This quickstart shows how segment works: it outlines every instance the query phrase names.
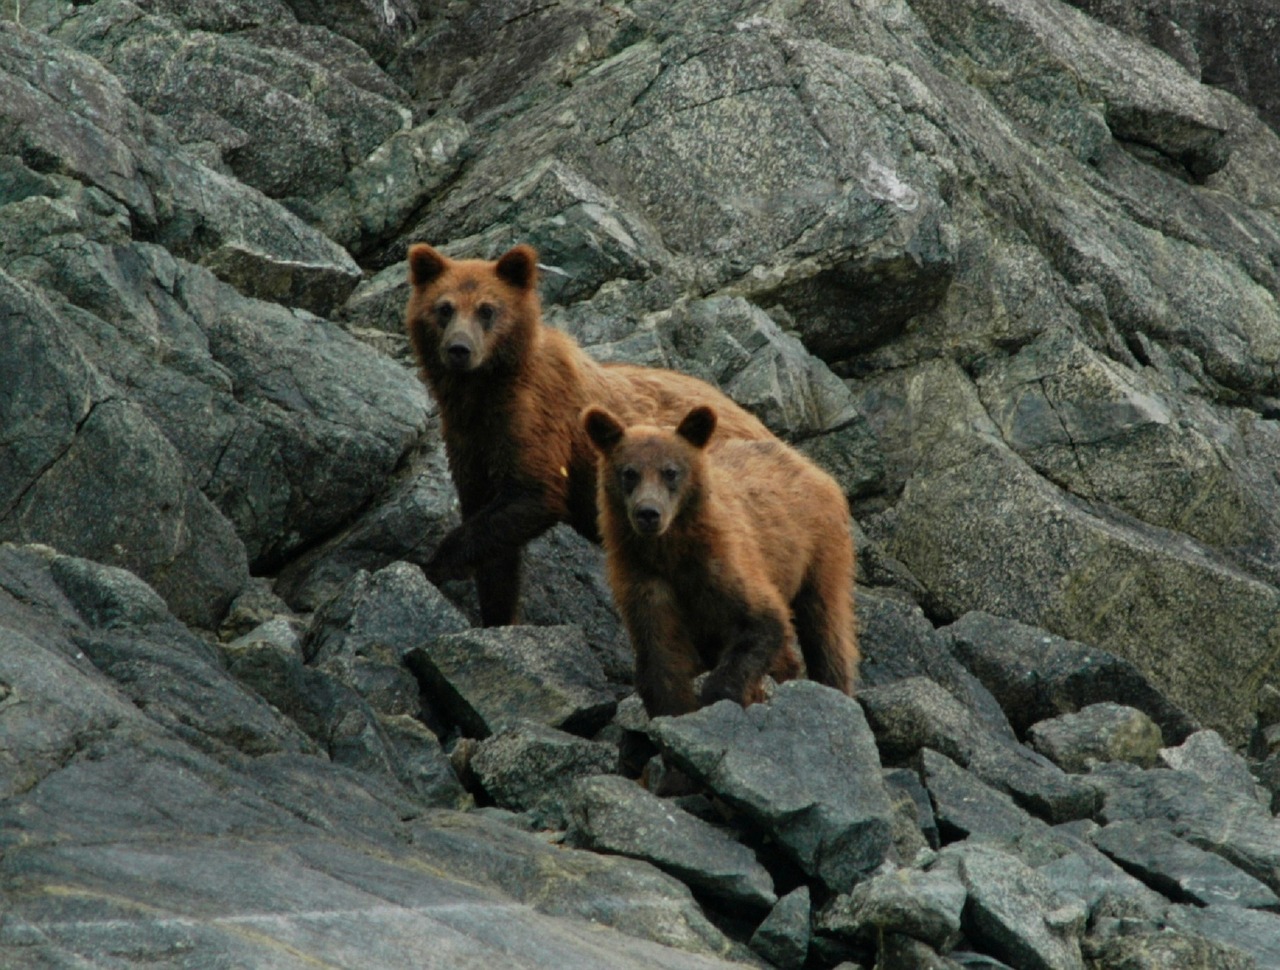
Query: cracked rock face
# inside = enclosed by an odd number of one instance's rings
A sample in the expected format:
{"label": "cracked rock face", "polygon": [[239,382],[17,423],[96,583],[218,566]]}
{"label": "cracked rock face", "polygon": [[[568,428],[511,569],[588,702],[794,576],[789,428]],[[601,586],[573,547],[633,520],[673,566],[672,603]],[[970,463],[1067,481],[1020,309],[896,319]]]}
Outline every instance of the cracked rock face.
{"label": "cracked rock face", "polygon": [[[465,3],[115,0],[73,4],[0,3],[0,965],[159,962],[375,966],[481,962],[574,967],[860,966],[1275,966],[1280,722],[1280,195],[1273,10],[1244,0],[899,0],[871,3],[658,0]],[[795,682],[748,711],[722,705],[650,725],[630,695],[633,657],[613,605],[600,550],[562,526],[528,544],[522,625],[480,631],[472,582],[429,586],[420,571],[460,515],[434,405],[414,372],[403,332],[406,244],[423,240],[460,259],[536,245],[545,317],[598,359],[676,368],[715,383],[834,475],[854,506],[863,665],[860,701]],[[634,783],[658,750],[701,791],[665,802]]]}

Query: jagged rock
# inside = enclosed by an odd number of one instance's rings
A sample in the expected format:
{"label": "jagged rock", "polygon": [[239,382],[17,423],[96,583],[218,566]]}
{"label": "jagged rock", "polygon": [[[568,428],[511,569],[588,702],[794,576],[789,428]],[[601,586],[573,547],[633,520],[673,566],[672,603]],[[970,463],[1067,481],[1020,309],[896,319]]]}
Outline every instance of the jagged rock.
{"label": "jagged rock", "polygon": [[810,893],[807,886],[802,886],[780,898],[752,935],[750,945],[752,949],[781,970],[800,970],[808,955],[811,933]]}
{"label": "jagged rock", "polygon": [[[920,406],[893,414],[894,429],[867,412],[892,465],[891,452],[904,447],[915,453],[933,441],[896,505],[887,548],[931,591],[937,613],[952,616],[983,609],[1045,626],[1130,656],[1175,701],[1230,738],[1242,738],[1252,712],[1237,686],[1251,671],[1267,663],[1258,652],[1269,636],[1273,606],[1280,607],[1277,588],[1228,563],[1203,545],[1077,501],[1032,470],[1001,441],[969,378],[956,365],[925,365],[919,373],[886,375],[884,383],[922,382]],[[975,516],[974,501],[997,494],[1010,513],[995,517]],[[1212,670],[1188,674],[1200,665],[1206,642],[1233,644],[1232,651],[1218,651]],[[912,421],[933,422],[933,430],[906,429]],[[1099,614],[1096,603],[1107,603],[1107,612]]]}
{"label": "jagged rock", "polygon": [[[915,827],[923,838],[927,847],[933,849],[939,848],[940,842],[937,825],[929,795],[916,772],[908,769],[885,769],[884,776],[886,786],[896,806],[903,806],[899,813],[905,810],[909,811]],[[913,858],[915,854],[903,852],[902,840],[899,836],[899,855],[905,859]]]}
{"label": "jagged rock", "polygon": [[1162,741],[1159,727],[1144,713],[1133,708],[1111,702],[1104,702],[1083,707],[1080,711],[1044,720],[1030,726],[1027,732],[1028,745],[1067,772],[1085,772],[1092,762],[1124,761],[1143,767],[1152,767],[1156,763]]}
{"label": "jagged rock", "polygon": [[419,679],[428,701],[467,736],[483,739],[521,717],[574,733],[591,734],[610,718],[617,704],[607,689],[603,671],[577,627],[511,627],[468,631],[436,638],[409,651],[404,658]]}
{"label": "jagged rock", "polygon": [[1103,788],[1104,801],[1098,817],[1104,822],[1151,820],[1199,848],[1213,851],[1266,885],[1274,892],[1280,892],[1280,821],[1255,799],[1253,791],[1232,793],[1210,785],[1196,775],[1183,770],[1153,769],[1142,771],[1118,764],[1096,770],[1091,777]]}
{"label": "jagged rock", "polygon": [[856,602],[862,657],[859,680],[866,687],[886,686],[909,678],[923,676],[944,687],[979,719],[988,732],[1010,741],[1017,741],[1014,731],[1001,706],[1004,698],[997,699],[984,683],[953,656],[948,640],[933,627],[920,608],[877,593],[859,589]]}
{"label": "jagged rock", "polygon": [[656,797],[635,782],[616,776],[585,777],[575,782],[568,802],[570,822],[567,837],[573,845],[646,860],[686,883],[692,889],[732,906],[763,912],[778,902],[769,873],[749,849],[721,830],[682,810],[670,801]]}
{"label": "jagged rock", "polygon": [[1170,928],[1113,935],[1099,941],[1086,940],[1083,953],[1097,965],[1135,970],[1255,970],[1259,965],[1250,954],[1234,946]]}
{"label": "jagged rock", "polygon": [[1115,822],[1100,829],[1091,836],[1093,843],[1127,870],[1174,900],[1203,906],[1230,905],[1262,909],[1280,909],[1280,898],[1263,884],[1213,853],[1198,849],[1151,823]]}
{"label": "jagged rock", "polygon": [[1009,619],[973,611],[943,629],[960,661],[995,695],[1016,731],[1023,735],[1034,723],[1062,714],[1074,712],[1096,703],[1115,702],[1141,710],[1160,726],[1166,743],[1180,743],[1197,727],[1192,720],[1171,704],[1131,662],[1089,645],[1065,639]]}
{"label": "jagged rock", "polygon": [[1012,965],[1029,970],[1084,970],[1080,942],[1087,913],[1080,901],[1058,896],[1040,874],[1011,855],[989,846],[965,842],[946,848],[942,858],[953,863],[968,893],[964,914],[963,928],[968,937]]}
{"label": "jagged rock", "polygon": [[302,623],[283,600],[275,594],[272,583],[265,578],[252,576],[232,602],[217,631],[220,640],[227,641],[233,640],[260,626],[278,619],[283,619],[291,626],[301,627]]}
{"label": "jagged rock", "polygon": [[[755,414],[773,431],[784,438],[809,437],[855,424],[862,437],[855,441],[855,450],[874,454],[874,440],[853,404],[851,393],[823,362],[812,356],[797,338],[784,332],[765,312],[741,298],[718,298],[692,302],[662,316],[655,326],[662,338],[672,346],[682,369],[701,374]],[[874,478],[876,468],[862,470]]]}
{"label": "jagged rock", "polygon": [[480,742],[468,762],[470,773],[499,807],[532,813],[540,824],[564,829],[571,808],[576,808],[577,798],[569,793],[577,779],[616,771],[619,753],[612,745],[582,738],[533,722],[515,722]]}
{"label": "jagged rock", "polygon": [[[1190,772],[1200,778],[1210,787],[1237,793],[1248,793],[1256,788],[1257,783],[1246,761],[1223,741],[1216,731],[1206,730],[1193,733],[1177,748],[1164,748],[1159,751],[1159,758],[1162,763],[1171,768]],[[1259,795],[1264,805],[1270,800]]]}
{"label": "jagged rock", "polygon": [[303,644],[304,653],[310,663],[319,663],[341,655],[378,657],[385,655],[398,662],[409,649],[423,641],[470,629],[466,619],[427,581],[418,566],[398,561],[372,574],[358,571],[338,594],[314,614]]}
{"label": "jagged rock", "polygon": [[88,54],[113,72],[136,104],[163,118],[183,143],[209,143],[238,179],[272,197],[315,195],[337,184],[346,168],[364,158],[404,125],[399,107],[385,95],[397,92],[388,79],[378,93],[353,84],[350,77],[306,56],[304,38],[279,27],[269,32],[194,32],[164,16],[142,15],[134,4],[106,2],[60,23],[54,35],[74,48]]}
{"label": "jagged rock", "polygon": [[1218,0],[1207,4],[1185,0],[1156,0],[1137,6],[1115,0],[1069,0],[1073,4],[1103,22],[1149,42],[1179,62],[1190,74],[1208,84],[1222,87],[1257,107],[1262,118],[1274,128],[1280,128],[1280,99],[1276,95],[1280,78],[1268,53],[1275,48],[1278,26],[1266,9],[1248,1]]}
{"label": "jagged rock", "polygon": [[655,718],[650,725],[651,735],[675,765],[746,816],[753,824],[768,833],[804,872],[833,891],[846,891],[878,866],[890,850],[892,834],[892,807],[881,776],[878,754],[859,706],[844,695],[807,680],[781,684],[770,703],[743,708],[726,701],[678,718]]}
{"label": "jagged rock", "polygon": [[[309,206],[310,215],[326,234],[358,255],[375,247],[396,230],[456,173],[464,159],[469,129],[459,119],[439,118],[407,130],[396,132],[346,175],[342,183]],[[372,320],[380,329],[397,328],[407,295],[405,286],[395,287],[394,311]],[[407,275],[401,266],[390,278],[405,285]],[[351,299],[368,298],[356,292]],[[308,196],[316,190],[307,187]]]}
{"label": "jagged rock", "polygon": [[1004,837],[1013,834],[1038,831],[1044,824],[1016,805],[1011,797],[983,783],[945,756],[926,748],[919,752],[921,776],[932,800],[939,831],[945,842],[977,834]]}
{"label": "jagged rock", "polygon": [[[1214,949],[1224,953],[1227,959],[1239,965],[1248,966],[1247,959],[1252,958],[1258,968],[1276,966],[1280,958],[1280,915],[1227,906],[1185,907],[1179,915],[1179,922],[1187,928],[1217,945]],[[1205,964],[1217,968],[1219,964]],[[1222,966],[1231,966],[1227,961]]]}
{"label": "jagged rock", "polygon": [[397,778],[424,803],[433,807],[467,809],[473,805],[473,799],[465,790],[453,770],[449,756],[444,751],[437,737],[417,718],[405,715],[384,715],[379,712],[378,721],[393,757]]}
{"label": "jagged rock", "polygon": [[945,952],[955,947],[961,936],[961,917],[968,894],[964,884],[956,873],[946,865],[929,869],[901,869],[878,874],[856,887],[849,894],[838,896],[825,906],[818,915],[817,926],[824,931],[851,938],[865,937],[874,940],[887,933],[901,934],[926,943],[934,949]]}
{"label": "jagged rock", "polygon": [[932,749],[965,767],[981,780],[1013,796],[1020,804],[1055,823],[1091,815],[1097,800],[1094,788],[1063,773],[1060,769],[1020,745],[988,733],[978,719],[945,690],[926,678],[910,678],[891,685],[864,690],[859,697],[886,760],[903,762],[923,748]]}
{"label": "jagged rock", "polygon": [[[228,522],[201,492],[177,450],[138,406],[117,396],[45,301],[0,269],[0,334],[9,350],[0,366],[8,455],[0,471],[0,538],[49,542],[66,551],[124,567],[153,582],[181,618],[205,627],[214,627],[248,578],[243,545]],[[86,481],[95,482],[90,506],[84,503]]]}
{"label": "jagged rock", "polygon": [[407,468],[390,482],[374,507],[316,547],[302,553],[283,568],[276,582],[277,592],[295,609],[315,610],[333,598],[358,570],[374,571],[393,561],[405,561],[424,565],[444,535],[458,523],[456,495],[449,473],[442,441],[422,453],[411,453]]}

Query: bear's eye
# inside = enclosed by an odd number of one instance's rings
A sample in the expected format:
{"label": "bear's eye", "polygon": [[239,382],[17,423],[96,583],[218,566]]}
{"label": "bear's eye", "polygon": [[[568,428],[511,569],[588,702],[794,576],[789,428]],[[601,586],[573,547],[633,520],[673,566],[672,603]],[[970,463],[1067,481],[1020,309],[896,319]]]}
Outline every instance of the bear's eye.
{"label": "bear's eye", "polygon": [[630,492],[639,484],[641,476],[638,470],[630,466],[626,466],[619,470],[619,481],[625,491]]}
{"label": "bear's eye", "polygon": [[668,487],[673,487],[678,483],[680,476],[680,471],[678,467],[669,465],[662,468],[661,473],[663,479]]}
{"label": "bear's eye", "polygon": [[482,303],[477,308],[477,316],[480,323],[485,329],[490,328],[496,320],[497,314],[497,310],[494,305],[487,303]]}
{"label": "bear's eye", "polygon": [[442,326],[448,324],[453,317],[455,312],[455,306],[450,302],[446,301],[442,301],[435,306],[435,315],[437,323]]}

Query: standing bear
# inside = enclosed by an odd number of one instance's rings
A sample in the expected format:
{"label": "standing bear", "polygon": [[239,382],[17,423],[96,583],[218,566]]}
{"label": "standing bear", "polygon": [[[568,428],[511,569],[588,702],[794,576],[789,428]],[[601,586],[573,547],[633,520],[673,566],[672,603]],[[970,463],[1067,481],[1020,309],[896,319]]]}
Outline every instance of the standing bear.
{"label": "standing bear", "polygon": [[[780,440],[727,440],[710,450],[718,414],[708,405],[689,409],[674,431],[643,425],[627,427],[608,410],[593,406],[583,413],[583,427],[600,454],[599,501],[609,580],[636,654],[636,688],[650,716],[681,714],[725,698],[745,705],[759,698],[763,674],[786,675],[794,663],[790,643],[798,639],[809,678],[851,694],[859,658],[853,616],[853,555],[848,504],[835,480]],[[697,697],[693,678],[706,670],[710,671]]]}
{"label": "standing bear", "polygon": [[537,255],[529,245],[516,246],[495,261],[449,259],[427,244],[415,244],[408,251],[410,290],[405,324],[425,382],[439,406],[449,466],[461,506],[462,524],[447,534],[424,569],[434,582],[474,575],[484,626],[514,623],[518,613],[522,547],[561,520],[597,543],[596,458],[579,420],[584,406],[598,402],[629,420],[674,423],[696,401],[710,401],[719,409],[725,437],[772,439],[764,424],[705,382],[672,371],[594,362],[569,336],[543,324],[537,288]]}

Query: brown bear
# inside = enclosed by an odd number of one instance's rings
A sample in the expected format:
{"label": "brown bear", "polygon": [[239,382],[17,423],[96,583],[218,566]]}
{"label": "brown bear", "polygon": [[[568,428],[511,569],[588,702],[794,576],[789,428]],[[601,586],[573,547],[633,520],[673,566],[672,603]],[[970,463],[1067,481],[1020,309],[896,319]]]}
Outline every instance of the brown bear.
{"label": "brown bear", "polygon": [[[851,694],[859,659],[853,615],[853,548],[848,505],[840,487],[829,475],[780,440],[730,440],[708,449],[717,425],[717,412],[706,405],[689,410],[674,431],[650,426],[627,426],[604,408],[592,407],[583,412],[583,427],[600,454],[599,504],[610,585],[630,635],[636,658],[636,687],[650,716],[681,714],[725,698],[745,705],[759,698],[762,675],[795,673],[789,642],[798,639],[809,678]],[[710,671],[697,697],[692,682],[702,671]]]}
{"label": "brown bear", "polygon": [[450,469],[461,505],[462,525],[447,534],[425,567],[433,582],[474,574],[483,625],[492,626],[515,622],[519,599],[522,546],[561,520],[597,543],[596,458],[578,418],[586,404],[601,403],[627,419],[673,423],[696,401],[709,401],[719,409],[724,436],[760,439],[773,437],[763,424],[709,384],[686,375],[658,369],[594,362],[569,336],[543,324],[537,288],[537,255],[529,245],[517,246],[494,261],[449,259],[427,244],[415,244],[408,251],[410,291],[405,322],[424,380],[439,406]]}

